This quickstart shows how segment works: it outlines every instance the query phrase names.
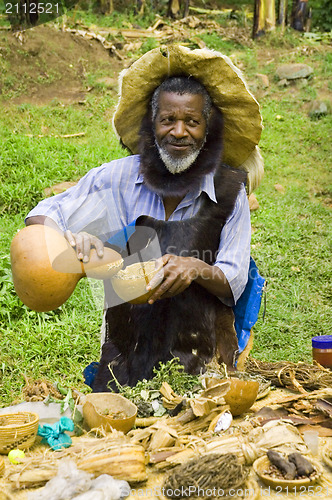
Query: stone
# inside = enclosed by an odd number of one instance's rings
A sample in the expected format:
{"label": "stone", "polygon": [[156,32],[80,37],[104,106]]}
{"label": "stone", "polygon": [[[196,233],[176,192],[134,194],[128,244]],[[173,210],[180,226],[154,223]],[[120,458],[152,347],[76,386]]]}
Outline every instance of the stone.
{"label": "stone", "polygon": [[313,101],[310,108],[309,115],[312,118],[319,118],[328,114],[328,108],[326,103],[322,101],[318,100],[314,100],[316,101]]}
{"label": "stone", "polygon": [[285,189],[284,186],[280,185],[282,184],[277,183],[274,185],[274,189],[279,192],[283,194],[285,193]]}
{"label": "stone", "polygon": [[309,83],[307,79],[305,78],[301,78],[297,80],[298,87],[301,88],[307,87]]}
{"label": "stone", "polygon": [[264,74],[258,74],[260,73],[256,74],[256,75],[260,81],[262,87],[264,88],[268,88],[270,84],[268,76]]}
{"label": "stone", "polygon": [[300,63],[294,64],[285,64],[278,67],[276,73],[280,81],[284,79],[289,80],[293,80],[301,78],[306,78],[310,76],[313,72],[313,68],[308,65]]}
{"label": "stone", "polygon": [[259,203],[255,195],[256,194],[251,193],[248,199],[250,211],[254,211],[258,209],[259,209]]}
{"label": "stone", "polygon": [[289,86],[289,81],[287,79],[283,79],[281,80],[276,84],[280,87],[285,87]]}

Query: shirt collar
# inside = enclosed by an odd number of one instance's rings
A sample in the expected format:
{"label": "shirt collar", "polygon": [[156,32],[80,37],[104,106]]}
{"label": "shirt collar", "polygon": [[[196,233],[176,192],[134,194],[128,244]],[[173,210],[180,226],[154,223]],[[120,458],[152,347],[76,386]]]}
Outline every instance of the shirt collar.
{"label": "shirt collar", "polygon": [[[195,199],[199,197],[202,192],[204,192],[208,195],[210,199],[216,203],[217,203],[214,184],[214,172],[211,172],[205,176],[201,181],[199,186],[197,188],[194,193],[188,193],[188,194],[185,198],[189,195],[190,199]],[[135,184],[141,184],[145,181],[144,180],[143,174],[139,173],[135,182]]]}

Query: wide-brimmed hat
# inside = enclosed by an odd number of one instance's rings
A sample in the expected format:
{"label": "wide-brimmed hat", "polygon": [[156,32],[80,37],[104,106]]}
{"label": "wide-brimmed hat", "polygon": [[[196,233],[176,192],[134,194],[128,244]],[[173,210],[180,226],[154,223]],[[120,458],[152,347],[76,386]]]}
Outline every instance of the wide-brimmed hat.
{"label": "wide-brimmed hat", "polygon": [[258,103],[249,90],[241,72],[231,61],[227,56],[209,49],[201,49],[191,50],[181,44],[153,49],[145,54],[120,74],[120,96],[113,120],[114,129],[126,147],[134,154],[138,153],[139,131],[142,120],[146,113],[154,90],[169,76],[189,75],[200,81],[205,87],[209,93],[215,106],[220,109],[224,117],[224,145],[223,162],[232,167],[239,168],[247,171],[249,175],[249,191],[253,190],[259,183],[264,171],[262,158],[257,147],[262,132],[262,120]]}

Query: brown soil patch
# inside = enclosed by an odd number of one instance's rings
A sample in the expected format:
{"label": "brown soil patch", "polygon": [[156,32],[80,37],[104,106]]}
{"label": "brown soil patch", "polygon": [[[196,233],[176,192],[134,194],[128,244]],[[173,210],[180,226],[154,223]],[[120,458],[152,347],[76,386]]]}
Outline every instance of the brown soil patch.
{"label": "brown soil patch", "polygon": [[88,78],[89,74],[102,74],[108,77],[108,89],[116,95],[118,74],[124,63],[113,56],[96,40],[88,40],[73,34],[59,31],[47,25],[43,25],[26,31],[18,36],[10,31],[0,32],[0,65],[2,75],[0,79],[0,93],[5,97],[9,95],[13,96],[11,102],[15,104],[28,103],[40,105],[48,104],[53,100],[66,104],[76,103],[84,100],[86,93],[90,90]]}

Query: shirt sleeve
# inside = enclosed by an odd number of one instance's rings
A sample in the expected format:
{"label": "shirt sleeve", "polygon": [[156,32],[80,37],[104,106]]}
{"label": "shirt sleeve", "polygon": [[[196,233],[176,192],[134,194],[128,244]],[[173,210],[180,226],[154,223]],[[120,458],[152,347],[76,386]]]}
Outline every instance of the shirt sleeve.
{"label": "shirt sleeve", "polygon": [[120,229],[123,225],[121,209],[115,195],[118,191],[117,186],[112,186],[115,189],[111,189],[112,177],[108,163],[91,170],[80,180],[76,186],[70,188],[64,192],[55,196],[48,198],[42,201],[32,210],[28,213],[27,218],[38,215],[43,215],[52,219],[63,231],[70,230],[74,232],[86,231],[104,240],[108,238],[108,235]]}
{"label": "shirt sleeve", "polygon": [[235,304],[243,292],[248,279],[248,274],[250,257],[251,226],[249,205],[244,185],[238,195],[234,209],[223,228],[221,234],[219,248],[215,264],[222,270],[226,277],[233,293],[233,300],[224,298],[219,299],[227,305],[232,306]]}

